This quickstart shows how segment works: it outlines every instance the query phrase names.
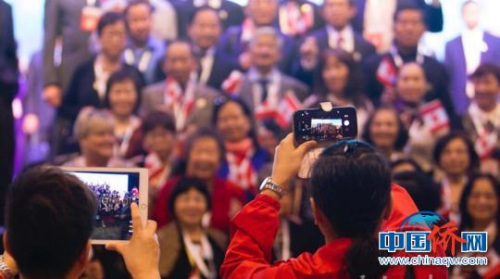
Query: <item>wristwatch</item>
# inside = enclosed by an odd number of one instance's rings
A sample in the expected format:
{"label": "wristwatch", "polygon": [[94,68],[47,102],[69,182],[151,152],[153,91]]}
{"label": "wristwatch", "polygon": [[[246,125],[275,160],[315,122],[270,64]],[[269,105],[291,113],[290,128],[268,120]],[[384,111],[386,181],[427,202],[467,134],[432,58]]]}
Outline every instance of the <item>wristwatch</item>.
{"label": "wristwatch", "polygon": [[260,187],[260,191],[262,192],[263,190],[268,189],[274,192],[278,195],[280,199],[285,195],[285,190],[275,183],[273,182],[271,177],[267,177],[263,182]]}
{"label": "wristwatch", "polygon": [[9,279],[13,278],[13,275],[11,271],[7,265],[6,264],[4,260],[4,256],[2,254],[0,257],[0,272],[4,279]]}

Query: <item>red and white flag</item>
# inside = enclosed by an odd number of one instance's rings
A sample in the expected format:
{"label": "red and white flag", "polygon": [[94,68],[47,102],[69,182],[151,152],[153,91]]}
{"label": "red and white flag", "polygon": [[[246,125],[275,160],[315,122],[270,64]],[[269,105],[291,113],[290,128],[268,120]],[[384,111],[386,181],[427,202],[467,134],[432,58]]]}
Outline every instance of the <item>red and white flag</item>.
{"label": "red and white flag", "polygon": [[181,86],[174,80],[171,78],[167,78],[164,93],[164,100],[165,104],[169,110],[173,110],[175,104],[182,102],[183,94]]}
{"label": "red and white flag", "polygon": [[192,88],[189,84],[187,89],[186,87],[186,94],[184,94],[180,85],[174,80],[170,78],[167,78],[164,93],[164,100],[167,111],[171,112],[174,116],[176,120],[176,126],[178,130],[182,130],[186,124],[188,116],[194,106],[195,98]]}
{"label": "red and white flag", "polygon": [[276,119],[277,123],[282,129],[286,129],[292,121],[293,116],[294,112],[300,109],[301,105],[300,101],[296,97],[294,93],[290,91],[291,92],[287,92],[282,100],[279,104],[276,110]]}
{"label": "red and white flag", "polygon": [[276,108],[271,107],[269,104],[268,100],[266,98],[266,100],[257,106],[254,113],[257,120],[263,120],[271,118],[274,118],[276,114]]}
{"label": "red and white flag", "polygon": [[482,160],[486,159],[492,154],[495,149],[497,145],[498,140],[498,136],[497,133],[493,132],[488,132],[486,131],[479,136],[475,143],[475,149],[481,159]]}
{"label": "red and white flag", "polygon": [[397,77],[397,70],[395,66],[388,57],[385,57],[381,62],[377,70],[376,75],[377,80],[387,87],[393,87],[396,81]]}
{"label": "red and white flag", "polygon": [[420,115],[425,125],[428,125],[432,134],[436,134],[443,129],[448,128],[450,124],[448,116],[442,104],[439,100],[435,100],[428,103],[420,108]]}
{"label": "red and white flag", "polygon": [[236,70],[233,70],[228,77],[222,84],[221,88],[227,93],[231,95],[237,95],[239,92],[240,87],[243,79],[243,75],[240,71]]}

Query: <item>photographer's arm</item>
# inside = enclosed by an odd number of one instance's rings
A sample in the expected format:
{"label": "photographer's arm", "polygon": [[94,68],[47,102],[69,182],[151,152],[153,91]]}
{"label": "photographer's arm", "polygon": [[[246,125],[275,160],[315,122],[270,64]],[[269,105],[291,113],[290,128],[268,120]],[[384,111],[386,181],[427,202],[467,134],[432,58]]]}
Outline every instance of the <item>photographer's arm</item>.
{"label": "photographer's arm", "polygon": [[[231,241],[221,268],[221,278],[273,278],[278,276],[282,277],[294,273],[295,270],[300,269],[301,258],[277,265],[271,264],[271,251],[279,226],[279,211],[280,207],[279,196],[271,190],[264,190],[257,198],[245,206],[231,222]],[[289,180],[297,173],[304,154],[317,144],[313,142],[307,142],[296,148],[294,146],[292,133],[281,142],[276,151],[272,177],[273,182],[286,190]]]}

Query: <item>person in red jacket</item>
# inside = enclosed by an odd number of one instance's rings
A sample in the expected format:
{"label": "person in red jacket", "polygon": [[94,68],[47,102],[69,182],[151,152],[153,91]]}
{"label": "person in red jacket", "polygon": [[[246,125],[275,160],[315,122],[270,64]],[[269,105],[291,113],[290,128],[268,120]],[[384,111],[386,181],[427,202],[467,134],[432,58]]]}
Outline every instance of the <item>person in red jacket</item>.
{"label": "person in red jacket", "polygon": [[[260,194],[236,215],[231,224],[231,242],[221,269],[221,278],[382,278],[405,278],[408,274],[416,278],[448,278],[448,272],[446,266],[413,266],[410,270],[403,266],[381,266],[377,258],[384,255],[379,252],[377,239],[378,233],[386,227],[395,227],[407,212],[416,211],[413,201],[401,187],[391,185],[390,170],[383,157],[367,144],[355,140],[341,141],[324,150],[312,168],[311,181],[311,205],[315,221],[325,238],[326,243],[315,254],[305,253],[296,258],[284,262],[270,263],[272,246],[278,230],[279,220],[280,198],[287,190],[288,181],[297,173],[304,155],[307,151],[315,146],[315,142],[307,142],[294,148],[293,135],[289,134],[278,146],[275,159],[272,177],[263,183]],[[443,253],[430,253],[431,256],[444,255]],[[407,209],[406,203],[413,204]]]}
{"label": "person in red jacket", "polygon": [[238,186],[225,179],[217,177],[217,171],[225,156],[225,152],[224,145],[218,134],[211,130],[203,128],[197,131],[187,139],[185,152],[186,162],[182,162],[174,172],[174,176],[165,183],[165,184],[159,191],[153,211],[152,219],[158,223],[159,229],[173,219],[168,212],[168,202],[173,189],[182,176],[192,177],[200,179],[206,183],[210,194],[212,207],[209,227],[228,233],[230,219],[241,207],[248,200],[247,194]]}

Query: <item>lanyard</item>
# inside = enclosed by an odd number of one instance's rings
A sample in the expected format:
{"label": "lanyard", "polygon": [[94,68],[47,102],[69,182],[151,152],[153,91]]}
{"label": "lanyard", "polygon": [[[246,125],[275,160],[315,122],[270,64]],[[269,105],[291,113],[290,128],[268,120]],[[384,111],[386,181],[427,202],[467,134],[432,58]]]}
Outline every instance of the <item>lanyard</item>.
{"label": "lanyard", "polygon": [[[205,278],[211,278],[209,279],[215,278],[214,272],[213,253],[212,249],[209,243],[208,239],[205,234],[202,235],[201,240],[201,252],[196,248],[188,234],[184,233],[183,235],[183,239],[187,252],[188,258],[191,264],[196,266]],[[204,258],[209,262],[209,266],[205,263]],[[202,259],[201,253],[203,253],[203,257]]]}
{"label": "lanyard", "polygon": [[[398,51],[395,46],[392,46],[390,50],[390,53],[393,58],[395,64],[398,69],[399,69],[403,66],[404,62]],[[423,65],[424,61],[424,56],[417,48],[417,54],[415,62],[420,65]]]}
{"label": "lanyard", "polygon": [[152,54],[150,50],[144,50],[141,54],[138,62],[136,65],[136,61],[134,53],[132,49],[127,49],[126,51],[125,49],[124,57],[127,64],[137,66],[138,70],[142,73],[144,73],[147,69],[150,61],[152,57]]}

